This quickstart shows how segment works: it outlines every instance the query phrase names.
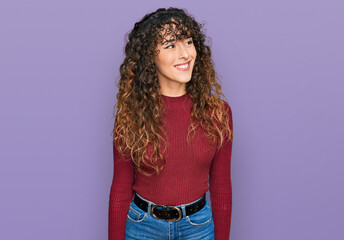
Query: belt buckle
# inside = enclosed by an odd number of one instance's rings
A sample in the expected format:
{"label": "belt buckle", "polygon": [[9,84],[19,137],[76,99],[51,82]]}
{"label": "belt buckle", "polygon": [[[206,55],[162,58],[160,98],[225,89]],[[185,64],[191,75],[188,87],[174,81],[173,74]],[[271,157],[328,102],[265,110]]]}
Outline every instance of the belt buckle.
{"label": "belt buckle", "polygon": [[[151,208],[151,215],[155,218],[161,220],[173,221],[174,222],[180,220],[182,216],[182,212],[181,211],[178,207],[172,206],[155,205],[154,205]],[[177,219],[163,219],[156,216],[153,211],[157,206],[161,206],[166,207],[173,208],[177,210],[179,215]]]}

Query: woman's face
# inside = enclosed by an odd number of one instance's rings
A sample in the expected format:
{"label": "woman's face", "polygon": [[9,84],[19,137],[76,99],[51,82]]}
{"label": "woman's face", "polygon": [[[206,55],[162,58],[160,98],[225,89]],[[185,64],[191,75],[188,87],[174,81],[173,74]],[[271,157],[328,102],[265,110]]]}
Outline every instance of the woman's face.
{"label": "woman's face", "polygon": [[167,95],[179,95],[185,93],[185,89],[186,83],[191,80],[192,73],[197,53],[191,37],[185,39],[181,41],[177,41],[170,35],[165,38],[162,43],[158,43],[156,50],[160,50],[157,56],[154,56],[154,63],[155,63],[160,86],[162,91],[162,94]]}

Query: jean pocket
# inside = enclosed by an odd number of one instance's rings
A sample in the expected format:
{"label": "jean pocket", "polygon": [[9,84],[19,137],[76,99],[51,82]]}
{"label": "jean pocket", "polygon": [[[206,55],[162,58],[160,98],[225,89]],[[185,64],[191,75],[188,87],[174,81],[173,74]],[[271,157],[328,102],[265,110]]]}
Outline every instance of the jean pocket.
{"label": "jean pocket", "polygon": [[212,212],[208,202],[207,200],[206,203],[204,207],[199,211],[193,214],[186,217],[186,220],[190,225],[195,226],[201,226],[211,222],[212,218]]}
{"label": "jean pocket", "polygon": [[141,209],[132,201],[130,205],[129,204],[129,209],[127,215],[128,220],[135,223],[140,223],[144,222],[147,217],[147,213]]}

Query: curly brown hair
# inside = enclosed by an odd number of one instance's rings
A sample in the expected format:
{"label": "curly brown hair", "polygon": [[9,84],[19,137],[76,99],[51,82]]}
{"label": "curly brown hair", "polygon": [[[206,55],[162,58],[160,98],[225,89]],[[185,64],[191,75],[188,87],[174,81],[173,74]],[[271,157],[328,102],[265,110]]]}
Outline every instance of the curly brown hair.
{"label": "curly brown hair", "polygon": [[[218,142],[217,150],[221,147],[225,139],[232,142],[233,136],[231,118],[231,109],[227,103],[219,98],[221,94],[224,98],[218,80],[219,78],[214,69],[214,64],[211,57],[211,49],[205,42],[206,37],[202,30],[204,24],[198,23],[185,9],[172,8],[160,8],[155,11],[144,16],[141,21],[135,23],[134,27],[128,35],[125,48],[125,58],[120,67],[120,78],[118,86],[117,101],[113,109],[118,108],[115,118],[113,133],[113,144],[119,152],[132,160],[139,172],[147,176],[152,174],[143,170],[142,166],[152,168],[158,175],[164,167],[166,160],[160,149],[160,140],[167,141],[158,133],[162,131],[167,139],[164,123],[161,119],[164,109],[156,68],[153,57],[157,55],[156,47],[167,35],[171,35],[180,40],[192,37],[197,53],[191,79],[186,85],[186,91],[193,101],[190,124],[188,128],[187,141],[188,146],[191,140],[188,134],[192,132],[195,137],[195,130],[199,125],[205,129],[207,133],[206,137],[212,140],[211,144]],[[147,151],[148,142],[152,144],[152,154],[148,158]],[[158,163],[159,158],[163,160],[160,167]],[[165,30],[165,34],[161,34],[161,30]]]}

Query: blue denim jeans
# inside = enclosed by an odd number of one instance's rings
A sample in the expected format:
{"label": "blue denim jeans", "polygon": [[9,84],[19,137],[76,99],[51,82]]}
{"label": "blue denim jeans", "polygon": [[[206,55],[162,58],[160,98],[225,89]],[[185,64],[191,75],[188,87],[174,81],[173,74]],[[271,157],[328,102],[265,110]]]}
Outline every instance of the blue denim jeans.
{"label": "blue denim jeans", "polygon": [[129,207],[126,224],[125,235],[125,240],[165,240],[215,240],[214,229],[214,224],[211,208],[207,200],[204,207],[197,212],[189,216],[185,216],[185,205],[179,205],[181,208],[183,213],[183,217],[177,221],[160,220],[153,217],[150,213],[151,206],[153,203],[139,196],[143,199],[149,202],[148,209],[148,213],[142,210],[132,201]]}

